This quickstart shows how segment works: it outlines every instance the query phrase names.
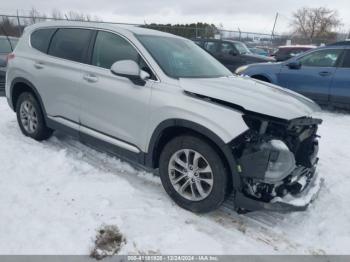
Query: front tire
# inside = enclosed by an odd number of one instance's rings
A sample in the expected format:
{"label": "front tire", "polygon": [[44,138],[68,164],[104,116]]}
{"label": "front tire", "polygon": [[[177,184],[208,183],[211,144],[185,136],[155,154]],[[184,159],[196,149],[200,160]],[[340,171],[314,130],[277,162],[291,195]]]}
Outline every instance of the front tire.
{"label": "front tire", "polygon": [[27,92],[23,92],[19,97],[17,101],[16,108],[17,120],[21,130],[24,135],[32,138],[38,141],[44,140],[48,138],[52,135],[53,130],[48,128],[45,123],[43,113],[39,104],[37,100],[33,95],[34,94]]}
{"label": "front tire", "polygon": [[228,187],[227,184],[228,180],[227,172],[223,161],[218,153],[212,145],[204,139],[194,136],[187,135],[175,138],[166,144],[161,154],[159,168],[160,176],[163,186],[168,194],[177,204],[183,208],[194,212],[201,213],[209,212],[218,208],[225,199]]}

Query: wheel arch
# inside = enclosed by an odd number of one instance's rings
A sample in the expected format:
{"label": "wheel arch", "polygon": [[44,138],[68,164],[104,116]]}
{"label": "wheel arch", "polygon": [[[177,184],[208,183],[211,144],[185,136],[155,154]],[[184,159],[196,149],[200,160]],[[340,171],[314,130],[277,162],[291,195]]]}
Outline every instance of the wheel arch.
{"label": "wheel arch", "polygon": [[272,81],[270,77],[265,75],[266,74],[255,74],[251,76],[251,78],[256,79],[262,81],[269,82],[267,83],[272,83]]}
{"label": "wheel arch", "polygon": [[39,93],[35,87],[31,82],[26,79],[22,78],[16,78],[11,82],[10,91],[10,99],[12,106],[13,110],[16,111],[16,104],[19,97],[21,93],[26,92],[31,92],[35,97],[38,101],[43,112],[45,120],[46,118],[46,111],[43,102]]}
{"label": "wheel arch", "polygon": [[214,148],[223,159],[224,163],[228,170],[230,180],[233,179],[230,184],[234,183],[234,187],[239,185],[237,168],[236,167],[237,165],[229,145],[224,142],[219,136],[209,129],[201,125],[194,122],[188,120],[178,119],[170,119],[164,121],[158,125],[152,135],[148,148],[148,152],[145,159],[146,165],[154,169],[159,167],[159,158],[162,150],[167,142],[176,137],[181,135],[188,134],[192,134],[203,138],[213,145]]}

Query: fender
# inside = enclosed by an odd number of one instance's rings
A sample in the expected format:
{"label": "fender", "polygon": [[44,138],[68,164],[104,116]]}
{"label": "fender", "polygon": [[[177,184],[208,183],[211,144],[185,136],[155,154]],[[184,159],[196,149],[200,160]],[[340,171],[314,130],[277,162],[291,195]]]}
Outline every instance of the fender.
{"label": "fender", "polygon": [[155,168],[155,160],[156,148],[161,137],[165,129],[172,127],[181,127],[189,129],[194,131],[208,138],[218,146],[224,156],[229,168],[229,171],[232,176],[232,180],[234,189],[240,188],[240,182],[239,175],[237,169],[237,164],[230,147],[229,144],[225,144],[223,140],[213,132],[207,128],[194,122],[186,120],[180,119],[169,119],[160,123],[156,128],[152,135],[148,148],[148,152],[145,156],[145,165],[152,168]]}

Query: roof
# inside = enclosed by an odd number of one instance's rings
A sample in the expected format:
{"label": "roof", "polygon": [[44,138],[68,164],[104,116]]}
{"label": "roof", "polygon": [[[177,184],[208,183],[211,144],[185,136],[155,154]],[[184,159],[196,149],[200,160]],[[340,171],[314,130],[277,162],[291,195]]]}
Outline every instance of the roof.
{"label": "roof", "polygon": [[172,34],[167,33],[156,30],[144,28],[138,25],[118,24],[114,23],[96,22],[69,21],[59,20],[61,21],[51,21],[39,22],[27,27],[28,30],[34,30],[38,28],[47,27],[82,27],[98,29],[105,29],[120,32],[120,31],[129,32],[133,34],[142,35],[164,36],[171,37],[179,37]]}
{"label": "roof", "polygon": [[316,46],[312,45],[287,45],[283,46],[279,46],[279,48],[310,48],[308,49],[316,48]]}
{"label": "roof", "polygon": [[244,43],[243,42],[234,40],[226,39],[222,39],[206,38],[193,38],[190,40],[197,41],[207,41],[222,42],[240,43]]}

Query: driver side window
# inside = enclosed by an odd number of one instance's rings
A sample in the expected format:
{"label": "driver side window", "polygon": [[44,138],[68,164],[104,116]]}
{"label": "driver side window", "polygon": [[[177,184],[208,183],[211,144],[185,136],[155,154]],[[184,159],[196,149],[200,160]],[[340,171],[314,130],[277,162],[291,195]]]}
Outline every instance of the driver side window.
{"label": "driver side window", "polygon": [[153,81],[155,78],[151,71],[144,60],[141,57],[135,48],[126,40],[122,37],[112,33],[101,31],[99,31],[97,35],[94,47],[92,58],[92,65],[108,69],[110,69],[113,64],[118,61],[125,60],[132,60],[139,64],[140,68],[150,74]]}
{"label": "driver side window", "polygon": [[338,59],[342,51],[343,50],[337,49],[332,49],[334,50],[329,49],[325,49],[325,50],[316,51],[307,55],[303,57],[299,60],[303,66],[316,67],[335,67]]}
{"label": "driver side window", "polygon": [[129,43],[123,38],[114,34],[107,32],[99,31],[97,35],[93,53],[92,60],[92,64],[96,66],[101,67],[108,69],[112,66],[112,64],[118,61],[123,60],[132,60],[138,63],[138,53],[130,43]]}

